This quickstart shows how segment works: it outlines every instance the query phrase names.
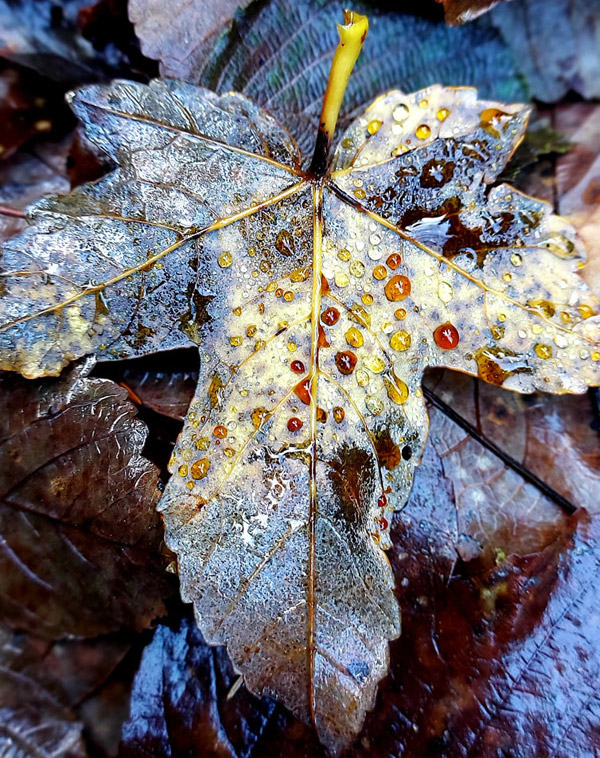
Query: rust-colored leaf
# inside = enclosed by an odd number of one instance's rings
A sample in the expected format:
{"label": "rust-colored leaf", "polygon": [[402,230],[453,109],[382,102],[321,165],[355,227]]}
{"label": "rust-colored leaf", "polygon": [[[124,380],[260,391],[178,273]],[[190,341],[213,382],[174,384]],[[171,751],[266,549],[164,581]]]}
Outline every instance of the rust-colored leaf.
{"label": "rust-colored leaf", "polygon": [[216,94],[168,79],[147,85],[125,82],[79,90],[71,99],[91,138],[120,165],[114,173],[63,198],[46,199],[32,208],[32,227],[4,246],[0,339],[2,366],[33,376],[57,373],[72,358],[91,351],[108,360],[195,343],[201,358],[198,386],[171,461],[172,475],[160,504],[169,546],[177,555],[183,598],[192,603],[207,642],[224,645],[253,692],[275,695],[294,713],[313,724],[326,747],[338,751],[357,735],[388,663],[388,642],[401,632],[393,575],[386,554],[392,513],[405,504],[427,435],[428,422],[421,381],[426,366],[447,366],[515,391],[580,392],[600,382],[599,305],[578,274],[586,257],[572,228],[545,204],[502,184],[488,191],[523,136],[528,108],[479,100],[474,89],[433,86],[408,96],[394,90],[380,98],[346,130],[329,170],[325,155],[333,134],[327,102],[311,171],[303,172],[295,145],[283,128],[243,96]]}

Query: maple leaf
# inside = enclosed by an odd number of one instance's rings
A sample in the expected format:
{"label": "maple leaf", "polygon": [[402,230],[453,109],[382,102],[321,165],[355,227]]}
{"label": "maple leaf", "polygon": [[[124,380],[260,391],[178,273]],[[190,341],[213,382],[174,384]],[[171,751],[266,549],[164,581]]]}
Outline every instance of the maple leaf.
{"label": "maple leaf", "polygon": [[283,127],[242,95],[215,93],[173,80],[86,87],[70,98],[91,139],[120,165],[112,174],[67,196],[40,201],[30,209],[33,226],[4,246],[0,367],[28,375],[57,374],[67,362],[90,351],[110,360],[196,343],[201,357],[198,386],[171,462],[172,477],[160,503],[170,548],[177,552],[183,599],[192,602],[206,641],[225,645],[251,691],[278,696],[296,715],[313,722],[323,743],[336,752],[357,735],[388,664],[388,642],[401,632],[393,575],[385,553],[391,514],[405,503],[426,437],[428,421],[420,382],[426,366],[446,366],[517,391],[581,392],[600,381],[599,306],[578,274],[585,257],[572,228],[545,204],[502,184],[488,191],[523,136],[529,109],[479,100],[474,89],[433,86],[408,96],[395,90],[381,97],[345,131],[330,168],[328,155],[345,86],[366,32],[366,19],[349,12],[332,66],[312,168],[303,172],[297,148]]}

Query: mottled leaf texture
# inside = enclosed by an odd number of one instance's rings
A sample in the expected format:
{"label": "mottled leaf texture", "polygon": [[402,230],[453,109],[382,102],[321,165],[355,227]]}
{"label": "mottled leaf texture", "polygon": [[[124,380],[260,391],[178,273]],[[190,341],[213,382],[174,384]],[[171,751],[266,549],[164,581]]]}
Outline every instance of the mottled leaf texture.
{"label": "mottled leaf texture", "polygon": [[13,375],[4,375],[0,380],[0,614],[3,622],[44,637],[55,638],[70,635],[93,636],[124,627],[143,628],[156,616],[164,612],[163,599],[169,592],[169,582],[155,551],[160,544],[160,526],[153,507],[159,497],[156,468],[139,455],[147,432],[143,424],[134,419],[135,409],[126,399],[126,391],[107,380],[85,378],[86,367],[77,367],[59,380],[27,381]]}
{"label": "mottled leaf texture", "polygon": [[[590,579],[598,570],[598,517],[589,518],[584,511],[565,519],[552,538],[528,555],[512,555],[482,567],[472,560],[453,573],[454,559],[440,550],[437,526],[420,521],[418,514],[411,518],[409,509],[395,522],[391,562],[398,579],[397,593],[403,609],[403,635],[392,646],[390,671],[358,742],[344,755],[348,758],[430,758],[517,757],[595,758],[600,748],[600,701],[597,690],[599,666],[598,584]],[[326,754],[303,727],[277,708],[270,713],[269,721],[247,719],[248,710],[261,705],[241,689],[227,699],[227,689],[214,674],[217,656],[211,656],[199,636],[183,624],[178,630],[160,627],[142,660],[133,690],[131,716],[123,731],[122,758],[195,754],[241,758],[324,758]],[[445,478],[426,460],[417,477],[419,486],[437,486],[442,491],[436,516],[444,516]],[[210,686],[202,687],[182,677],[188,666],[200,667]],[[240,713],[239,729],[232,728],[231,714]],[[513,546],[518,547],[519,535],[515,532]]]}
{"label": "mottled leaf texture", "polygon": [[[190,31],[205,24],[205,4],[200,2],[177,3],[175,21],[166,27],[152,22],[157,0],[135,0],[129,8],[145,54],[161,61],[161,74],[197,83],[221,93],[233,90],[244,94],[276,116],[291,132],[308,158],[313,144],[331,60],[338,41],[335,25],[341,14],[342,4],[327,0],[272,0],[267,3],[255,2],[236,14],[230,30],[208,51],[205,45],[199,45]],[[388,88],[399,87],[409,92],[441,80],[445,84],[475,85],[483,96],[504,100],[523,99],[526,93],[516,62],[498,31],[489,25],[472,24],[459,29],[407,13],[377,11],[367,3],[353,3],[354,10],[369,13],[369,41],[359,58],[345,94],[340,123],[345,125],[375,97]]]}
{"label": "mottled leaf texture", "polygon": [[82,739],[82,724],[76,721],[74,715],[66,705],[64,696],[40,677],[40,660],[33,667],[30,653],[21,639],[0,628],[0,754],[9,758],[85,758],[87,754]]}
{"label": "mottled leaf texture", "polygon": [[487,191],[523,136],[528,108],[478,100],[474,89],[433,86],[408,96],[396,91],[383,95],[345,131],[328,177],[317,180],[299,170],[299,153],[285,130],[242,95],[214,93],[168,79],[147,85],[122,82],[83,89],[72,100],[93,141],[106,150],[121,167],[99,182],[32,206],[32,227],[4,246],[2,365],[32,376],[57,372],[69,360],[92,350],[104,357],[127,357],[195,341],[201,358],[198,386],[171,462],[172,477],[158,506],[166,524],[168,546],[177,554],[183,598],[192,603],[207,642],[224,645],[252,692],[276,696],[300,718],[313,722],[323,743],[336,752],[356,736],[388,665],[388,642],[401,632],[393,576],[386,554],[391,514],[405,503],[428,430],[421,381],[426,366],[446,366],[517,391],[581,392],[600,381],[597,303],[578,274],[585,257],[572,228],[546,205],[503,184]]}
{"label": "mottled leaf texture", "polygon": [[[227,758],[250,755],[275,708],[273,700],[255,698],[243,687],[235,687],[237,678],[223,650],[207,646],[194,622],[184,618],[175,629],[161,624],[157,629],[151,642],[144,651],[132,690],[130,718],[124,726],[121,758],[161,756],[171,758],[187,755],[217,756]],[[189,676],[192,670],[197,676]]]}

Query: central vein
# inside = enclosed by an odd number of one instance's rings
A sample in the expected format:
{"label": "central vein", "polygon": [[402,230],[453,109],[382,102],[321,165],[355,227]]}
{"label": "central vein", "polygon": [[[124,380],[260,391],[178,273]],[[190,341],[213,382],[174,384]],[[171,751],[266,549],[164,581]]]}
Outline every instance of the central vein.
{"label": "central vein", "polygon": [[314,665],[315,661],[315,583],[316,579],[315,562],[316,523],[318,514],[317,491],[317,400],[319,369],[319,330],[322,290],[322,200],[323,190],[322,183],[313,184],[313,273],[312,284],[311,317],[310,403],[310,497],[308,527],[308,536],[309,540],[307,606],[308,641],[307,648],[308,698],[311,717],[315,721]]}

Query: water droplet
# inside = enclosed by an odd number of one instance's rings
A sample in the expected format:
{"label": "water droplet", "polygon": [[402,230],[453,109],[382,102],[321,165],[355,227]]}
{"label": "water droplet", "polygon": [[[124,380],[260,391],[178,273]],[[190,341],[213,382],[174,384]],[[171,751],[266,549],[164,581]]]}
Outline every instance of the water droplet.
{"label": "water droplet", "polygon": [[396,105],[392,113],[393,119],[399,122],[405,121],[409,115],[409,110],[408,106],[403,103],[399,103],[401,104]]}
{"label": "water droplet", "polygon": [[376,134],[379,130],[383,122],[379,120],[375,119],[368,122],[367,129],[368,133],[372,136]]}
{"label": "water droplet", "polygon": [[350,252],[346,249],[343,249],[338,252],[338,258],[343,261],[346,262],[350,260],[351,256]]}
{"label": "water droplet", "polygon": [[512,274],[508,272],[505,272],[502,277],[504,281],[508,282],[512,280]]}
{"label": "water droplet", "polygon": [[455,326],[450,323],[446,323],[439,326],[435,329],[433,334],[435,343],[442,349],[447,350],[453,349],[458,346],[460,339],[458,331]]}
{"label": "water droplet", "polygon": [[353,142],[352,138],[346,138],[342,140],[342,147],[346,148],[347,149],[353,147]]}
{"label": "water droplet", "polygon": [[427,139],[431,134],[431,130],[429,126],[425,124],[421,124],[416,129],[415,133],[418,139],[423,140]]}
{"label": "water droplet", "polygon": [[537,343],[534,347],[535,352],[538,357],[545,360],[551,358],[553,353],[552,347],[550,345],[539,343]]}
{"label": "water droplet", "polygon": [[521,255],[517,253],[513,253],[510,258],[511,262],[514,266],[518,266],[522,265],[523,259]]}
{"label": "water droplet", "polygon": [[277,236],[275,244],[276,249],[282,254],[286,256],[291,256],[295,254],[295,242],[293,236],[289,231],[282,229]]}
{"label": "water droplet", "polygon": [[341,288],[347,287],[350,281],[346,273],[340,271],[336,271],[334,277],[334,281],[336,285]]}
{"label": "water droplet", "polygon": [[419,107],[423,109],[425,109],[428,107],[429,103],[427,99],[423,98],[419,103]]}
{"label": "water droplet", "polygon": [[321,319],[323,323],[329,326],[334,325],[338,321],[340,317],[340,313],[338,309],[333,307],[329,307],[321,315]]}
{"label": "water droplet", "polygon": [[345,415],[345,410],[341,407],[338,406],[333,408],[333,415],[334,419],[337,423],[341,423],[344,419]]}
{"label": "water droplet", "polygon": [[401,145],[396,146],[391,152],[392,157],[398,157],[408,152],[409,150],[408,146],[404,144],[399,144]]}
{"label": "water droplet", "polygon": [[232,257],[231,253],[227,251],[221,254],[218,259],[218,263],[221,268],[226,268],[232,266]]}
{"label": "water droplet", "polygon": [[357,278],[363,277],[365,272],[365,266],[361,261],[355,260],[350,264],[349,270],[351,275]]}
{"label": "water droplet", "polygon": [[297,417],[291,417],[287,423],[287,427],[290,432],[296,432],[300,430],[303,426],[302,420]]}
{"label": "water droplet", "polygon": [[405,330],[401,330],[394,333],[390,339],[390,346],[395,350],[400,351],[404,351],[411,347],[411,337],[409,333]]}
{"label": "water droplet", "polygon": [[347,330],[345,336],[346,340],[349,345],[356,348],[361,347],[364,343],[364,339],[362,334],[356,327],[352,327]]}
{"label": "water droplet", "polygon": [[335,357],[335,362],[338,369],[342,374],[347,375],[353,372],[357,362],[357,356],[351,351],[339,351]]}
{"label": "water droplet", "polygon": [[555,335],[554,340],[554,342],[558,348],[566,348],[568,345],[568,341],[564,334],[563,334],[559,332]]}
{"label": "water droplet", "polygon": [[386,363],[381,357],[377,356],[368,356],[364,361],[364,365],[366,365],[372,372],[377,374],[382,372],[386,367]]}
{"label": "water droplet", "polygon": [[453,288],[448,282],[444,281],[440,281],[438,285],[438,296],[441,301],[445,304],[449,303],[453,297]]}
{"label": "water droplet", "polygon": [[366,370],[362,369],[358,369],[356,372],[356,380],[359,386],[364,387],[368,385],[369,381],[369,375]]}
{"label": "water droplet", "polygon": [[207,474],[210,467],[210,462],[208,458],[203,458],[196,461],[192,464],[190,472],[193,479],[198,480],[204,478]]}
{"label": "water droplet", "polygon": [[388,300],[394,302],[404,299],[411,293],[411,285],[409,279],[402,275],[395,275],[389,280],[385,286],[385,293]]}

